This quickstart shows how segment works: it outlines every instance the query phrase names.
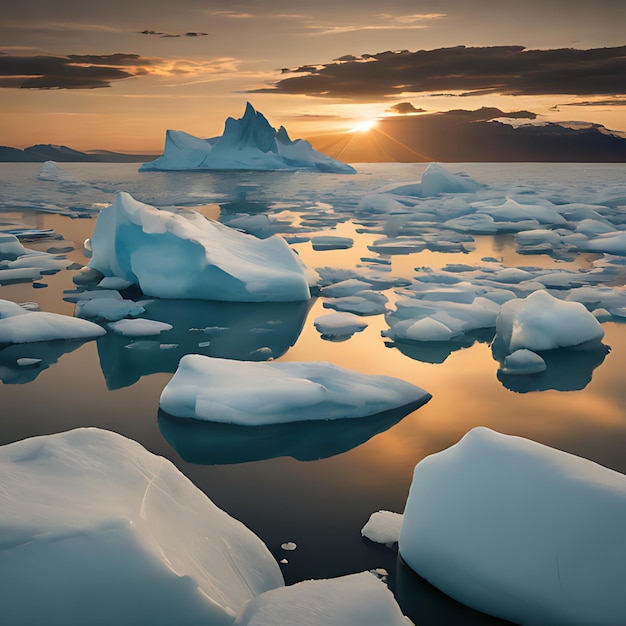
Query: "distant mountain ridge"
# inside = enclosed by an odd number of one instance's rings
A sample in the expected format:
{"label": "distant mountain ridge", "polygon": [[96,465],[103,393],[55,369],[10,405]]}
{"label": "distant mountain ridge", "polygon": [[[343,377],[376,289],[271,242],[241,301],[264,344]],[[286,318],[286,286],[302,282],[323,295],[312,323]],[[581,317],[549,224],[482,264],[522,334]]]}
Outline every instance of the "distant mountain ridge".
{"label": "distant mountain ridge", "polygon": [[38,144],[22,149],[5,146],[0,146],[0,162],[43,162],[51,160],[58,162],[141,162],[155,158],[156,154],[128,154],[102,150],[89,152],[82,152],[63,145],[45,144]]}

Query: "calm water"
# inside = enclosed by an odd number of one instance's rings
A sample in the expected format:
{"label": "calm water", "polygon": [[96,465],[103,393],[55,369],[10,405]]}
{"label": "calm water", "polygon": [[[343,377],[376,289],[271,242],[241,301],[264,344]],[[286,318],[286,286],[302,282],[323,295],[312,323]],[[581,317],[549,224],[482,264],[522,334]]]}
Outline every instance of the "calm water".
{"label": "calm water", "polygon": [[[469,346],[438,354],[387,346],[379,333],[388,327],[382,315],[367,316],[368,329],[341,343],[323,340],[312,324],[315,317],[329,311],[320,297],[303,304],[243,305],[177,301],[155,302],[145,316],[173,323],[174,329],[159,340],[179,347],[169,350],[128,350],[129,339],[111,335],[84,344],[61,342],[16,346],[0,350],[0,444],[89,425],[111,430],[138,441],[151,451],[168,458],[218,505],[247,525],[264,540],[277,559],[289,559],[282,568],[288,584],[308,578],[325,578],[381,567],[389,571],[389,582],[406,614],[418,624],[489,624],[499,622],[459,606],[419,579],[397,560],[397,551],[362,539],[359,532],[371,513],[383,509],[402,513],[415,464],[424,457],[454,444],[472,427],[483,425],[508,434],[524,436],[626,473],[626,387],[623,383],[626,343],[625,327],[615,322],[603,323],[610,352],[603,358],[564,359],[560,380],[552,381],[550,390],[519,393],[506,388],[497,377],[498,364],[491,355],[489,332]],[[92,233],[98,208],[113,201],[116,191],[129,191],[139,200],[159,206],[189,206],[226,223],[247,214],[247,228],[265,236],[274,231],[290,236],[342,235],[354,238],[354,246],[348,250],[314,251],[309,240],[293,245],[310,267],[357,271],[376,255],[366,246],[393,230],[393,216],[371,225],[356,209],[362,196],[388,183],[419,180],[424,164],[361,165],[357,176],[269,173],[137,173],[135,165],[69,164],[62,168],[82,184],[37,181],[37,164],[0,164],[0,230],[51,229],[63,238],[23,240],[25,246],[41,250],[73,246],[66,258],[84,264],[82,241]],[[256,430],[180,422],[158,413],[158,399],[183,353],[197,351],[222,357],[258,359],[254,351],[267,345],[283,361],[326,360],[365,373],[393,375],[417,384],[433,394],[432,401],[405,417],[390,415],[346,424],[302,424]],[[452,171],[463,171],[489,186],[491,197],[543,197],[553,201],[597,203],[625,192],[618,182],[626,180],[626,167],[618,165],[474,164],[446,166]],[[483,257],[496,257],[509,266],[587,268],[597,256],[583,255],[557,261],[546,255],[517,255],[513,235],[474,236],[474,251],[447,253],[425,251],[390,257],[391,275],[412,278],[417,267],[441,268],[449,263],[480,264]],[[74,288],[71,269],[38,279],[46,288],[34,288],[32,282],[0,285],[0,299],[35,302],[44,310],[73,315],[74,305],[63,299]],[[188,329],[222,325],[229,328],[206,349],[197,348],[203,337]],[[48,368],[28,371],[13,364],[21,356],[41,357]],[[297,542],[296,551],[283,552],[280,543]],[[386,289],[392,308],[395,290]]]}

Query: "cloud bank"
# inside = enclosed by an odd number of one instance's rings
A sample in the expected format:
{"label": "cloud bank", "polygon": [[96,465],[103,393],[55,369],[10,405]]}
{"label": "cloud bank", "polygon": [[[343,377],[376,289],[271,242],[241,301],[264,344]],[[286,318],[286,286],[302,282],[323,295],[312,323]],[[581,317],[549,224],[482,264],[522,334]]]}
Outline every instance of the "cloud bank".
{"label": "cloud bank", "polygon": [[375,100],[388,96],[397,96],[403,93],[454,92],[463,95],[480,95],[489,94],[524,95],[563,94],[584,96],[599,95],[613,96],[626,93],[626,46],[608,48],[529,50],[522,46],[504,46],[474,47],[459,46],[432,50],[408,51],[388,51],[358,56],[347,55],[329,63],[282,69],[283,74],[292,74],[269,87],[255,90],[253,92],[296,94],[357,100]]}

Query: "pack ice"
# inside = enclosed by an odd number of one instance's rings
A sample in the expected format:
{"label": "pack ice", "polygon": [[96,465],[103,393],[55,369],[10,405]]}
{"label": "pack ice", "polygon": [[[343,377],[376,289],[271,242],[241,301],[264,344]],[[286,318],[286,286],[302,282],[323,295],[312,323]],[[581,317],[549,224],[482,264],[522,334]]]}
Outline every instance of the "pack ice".
{"label": "pack ice", "polygon": [[291,140],[286,130],[282,125],[278,131],[272,127],[264,116],[247,103],[244,115],[241,119],[227,118],[223,134],[219,137],[205,140],[181,131],[167,130],[163,155],[154,161],[142,165],[139,171],[208,170],[311,170],[315,171],[350,174],[356,172],[353,168],[313,149],[309,142],[301,139]]}
{"label": "pack ice", "polygon": [[411,404],[421,405],[430,399],[430,394],[415,385],[389,376],[364,375],[324,362],[244,362],[191,354],[183,357],[176,372],[161,394],[160,406],[163,411],[174,416],[245,425],[255,425],[306,420],[322,420],[364,417]]}
{"label": "pack ice", "polygon": [[90,428],[23,440],[0,448],[0,596],[3,624],[92,625],[96,626],[149,624],[167,626],[174,624],[224,626],[232,624],[241,607],[254,596],[284,584],[277,562],[257,536],[212,503],[170,461],[147,452],[141,445],[112,432]]}
{"label": "pack ice", "polygon": [[162,298],[187,298],[243,302],[307,300],[310,296],[309,283],[316,280],[284,240],[276,236],[260,239],[240,232],[209,219],[194,211],[165,211],[139,202],[127,193],[120,192],[113,204],[100,212],[90,243],[92,252],[89,267],[99,271],[105,276],[116,276],[140,287],[144,294]]}
{"label": "pack ice", "polygon": [[408,565],[442,591],[472,608],[521,624],[623,625],[626,614],[626,595],[624,591],[624,571],[626,567],[626,544],[623,540],[623,530],[626,524],[626,476],[584,459],[523,438],[500,434],[483,427],[472,429],[459,443],[426,458],[416,465],[405,511],[399,545],[400,553]]}

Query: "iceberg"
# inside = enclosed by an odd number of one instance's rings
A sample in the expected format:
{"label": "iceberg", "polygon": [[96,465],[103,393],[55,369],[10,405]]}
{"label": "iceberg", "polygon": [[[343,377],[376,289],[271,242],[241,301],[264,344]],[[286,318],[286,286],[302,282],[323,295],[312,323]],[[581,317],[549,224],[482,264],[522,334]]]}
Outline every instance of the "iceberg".
{"label": "iceberg", "polygon": [[89,428],[23,440],[0,448],[0,462],[2,515],[0,519],[0,599],[4,624],[38,624],[43,622],[55,626],[150,624],[168,626],[172,624],[230,626],[247,600],[284,584],[280,568],[263,542],[242,524],[217,507],[170,462],[145,450],[141,445],[117,434],[94,428]]}
{"label": "iceberg", "polygon": [[185,298],[244,302],[309,300],[309,286],[315,279],[284,240],[276,236],[260,239],[237,231],[190,210],[173,212],[159,209],[137,201],[128,193],[120,192],[112,205],[101,210],[91,240],[92,255],[88,266],[106,276],[115,276],[139,286],[144,294],[161,298]]}
{"label": "iceberg", "polygon": [[82,339],[90,339],[106,334],[106,330],[95,323],[85,320],[54,313],[37,311],[29,311],[10,301],[0,300],[0,345],[37,342],[55,340]]}
{"label": "iceberg", "polygon": [[393,377],[360,374],[325,362],[243,362],[191,354],[183,357],[176,372],[161,394],[159,407],[171,416],[245,425],[255,425],[310,420],[327,420],[364,417],[411,404],[424,404],[431,395],[415,385]]}
{"label": "iceberg", "polygon": [[598,320],[579,302],[564,301],[551,296],[546,290],[539,290],[530,294],[527,298],[510,300],[502,305],[496,323],[496,340],[494,345],[501,348],[509,354],[521,349],[537,352],[585,344],[589,342],[598,343],[604,336],[604,332]]}
{"label": "iceberg", "polygon": [[584,459],[523,438],[500,434],[483,427],[472,430],[455,445],[420,461],[415,468],[402,524],[399,547],[401,556],[409,566],[443,592],[470,607],[523,625],[616,625],[623,624],[626,611],[623,577],[626,557],[623,529],[626,522],[626,476]]}
{"label": "iceberg", "polygon": [[291,140],[285,128],[281,126],[278,131],[272,127],[262,113],[255,110],[249,102],[241,119],[227,118],[223,134],[219,137],[205,140],[181,131],[167,130],[163,155],[154,161],[142,165],[139,171],[216,170],[309,170],[320,172],[351,174],[355,172],[354,168],[313,149],[309,142],[301,139]]}
{"label": "iceberg", "polygon": [[392,594],[383,582],[370,572],[362,572],[333,579],[317,580],[308,580],[289,586],[267,592],[250,601],[236,619],[234,626],[276,626],[280,624],[296,624],[300,626],[409,626]]}

